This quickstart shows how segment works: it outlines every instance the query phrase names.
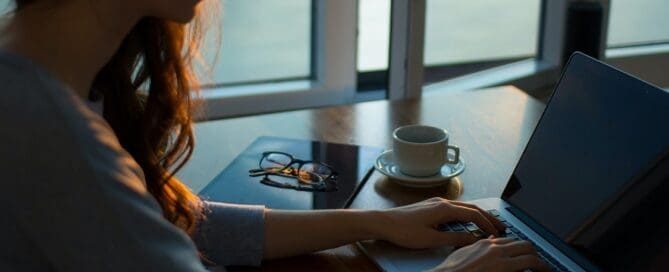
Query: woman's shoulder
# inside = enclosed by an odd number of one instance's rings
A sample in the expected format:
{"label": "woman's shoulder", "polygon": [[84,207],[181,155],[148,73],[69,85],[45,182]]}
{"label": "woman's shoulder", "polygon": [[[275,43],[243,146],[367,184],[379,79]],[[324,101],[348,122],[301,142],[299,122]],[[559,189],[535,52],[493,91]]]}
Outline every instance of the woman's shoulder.
{"label": "woman's shoulder", "polygon": [[43,124],[54,123],[54,119],[71,111],[75,112],[79,110],[72,96],[72,92],[58,80],[52,76],[39,65],[19,55],[0,50],[0,85],[2,89],[0,104],[0,116],[5,124],[12,124],[15,129],[41,128]]}
{"label": "woman's shoulder", "polygon": [[116,179],[136,191],[145,192],[143,171],[121,146],[113,131],[104,119],[92,111],[86,103],[59,81],[48,74],[40,67],[21,57],[0,51],[0,84],[2,90],[0,102],[0,124],[8,128],[0,134],[0,140],[3,144],[4,154],[14,154],[14,156],[0,156],[0,167],[4,169],[11,164],[26,171],[19,172],[25,176],[16,176],[20,179],[30,178],[38,171],[46,172],[52,170],[55,178],[61,177],[86,176],[90,179],[98,179],[102,176],[107,177],[121,177]]}

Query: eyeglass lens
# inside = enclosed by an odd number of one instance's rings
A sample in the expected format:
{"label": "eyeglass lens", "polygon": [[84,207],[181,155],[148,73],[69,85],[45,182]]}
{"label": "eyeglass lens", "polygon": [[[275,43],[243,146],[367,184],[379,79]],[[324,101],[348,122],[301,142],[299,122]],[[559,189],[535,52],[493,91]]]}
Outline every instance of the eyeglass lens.
{"label": "eyeglass lens", "polygon": [[263,157],[260,163],[260,167],[265,171],[271,173],[275,173],[280,171],[288,166],[292,162],[292,158],[286,154],[276,153],[270,153]]}
{"label": "eyeglass lens", "polygon": [[274,173],[283,172],[283,174],[295,176],[301,181],[307,183],[321,182],[332,174],[332,170],[328,167],[319,163],[309,162],[304,163],[299,169],[289,168],[285,168],[293,161],[291,157],[285,154],[279,153],[271,153],[264,156],[260,163],[260,167],[265,171],[269,173]]}
{"label": "eyeglass lens", "polygon": [[324,165],[316,163],[306,163],[302,165],[298,172],[299,173],[298,178],[301,180],[309,182],[321,182],[325,179],[329,177],[332,173],[330,168],[324,166]]}

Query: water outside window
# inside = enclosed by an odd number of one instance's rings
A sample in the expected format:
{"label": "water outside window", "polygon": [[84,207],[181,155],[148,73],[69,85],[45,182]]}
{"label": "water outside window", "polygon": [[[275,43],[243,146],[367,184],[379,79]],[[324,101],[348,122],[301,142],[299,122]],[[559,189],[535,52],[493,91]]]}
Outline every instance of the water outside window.
{"label": "water outside window", "polygon": [[[424,62],[427,66],[526,57],[535,55],[537,44],[540,0],[508,0],[504,1],[490,0],[462,1],[456,0],[427,0]],[[358,70],[362,72],[388,69],[388,32],[390,28],[390,0],[359,0]]]}
{"label": "water outside window", "polygon": [[632,45],[652,43],[665,43],[669,42],[669,1],[665,0],[611,0],[611,9],[609,19],[608,47],[618,47]]}
{"label": "water outside window", "polygon": [[[250,82],[271,81],[275,80],[309,78],[311,74],[311,29],[312,11],[311,0],[292,0],[288,1],[272,0],[226,0],[220,2],[222,27],[220,31],[222,35],[219,54],[213,72],[212,84],[230,84]],[[208,52],[205,56],[213,56],[212,52]]]}
{"label": "water outside window", "polygon": [[429,66],[434,65],[473,62],[525,57],[536,56],[537,40],[539,33],[540,0],[507,0],[503,1],[491,0],[462,1],[454,0],[427,0],[425,42],[424,63]]}

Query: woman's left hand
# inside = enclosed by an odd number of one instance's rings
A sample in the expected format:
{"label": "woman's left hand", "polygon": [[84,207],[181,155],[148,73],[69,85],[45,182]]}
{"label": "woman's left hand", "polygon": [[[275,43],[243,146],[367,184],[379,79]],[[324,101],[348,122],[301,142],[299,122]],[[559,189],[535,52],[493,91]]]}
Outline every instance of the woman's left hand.
{"label": "woman's left hand", "polygon": [[375,222],[379,238],[403,247],[419,249],[424,248],[431,248],[448,245],[459,247],[471,244],[477,240],[472,234],[465,232],[445,232],[437,230],[437,225],[456,221],[463,222],[473,222],[483,231],[496,236],[505,229],[505,225],[498,221],[494,216],[472,204],[465,203],[438,198],[433,198],[405,206],[384,210],[380,212],[379,220]]}

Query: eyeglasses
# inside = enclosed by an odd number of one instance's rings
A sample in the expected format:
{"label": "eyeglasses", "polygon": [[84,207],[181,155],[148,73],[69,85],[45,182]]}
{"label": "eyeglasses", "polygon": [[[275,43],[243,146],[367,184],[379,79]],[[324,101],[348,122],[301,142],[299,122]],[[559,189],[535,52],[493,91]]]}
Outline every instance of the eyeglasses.
{"label": "eyeglasses", "polygon": [[[259,168],[249,170],[249,176],[265,176],[261,182],[266,185],[282,188],[293,189],[303,191],[337,191],[336,183],[337,173],[333,168],[326,164],[321,162],[300,160],[287,153],[272,151],[263,153],[259,163]],[[268,175],[287,177],[297,179],[297,184],[285,183],[270,179]],[[295,168],[290,166],[296,165]]]}

